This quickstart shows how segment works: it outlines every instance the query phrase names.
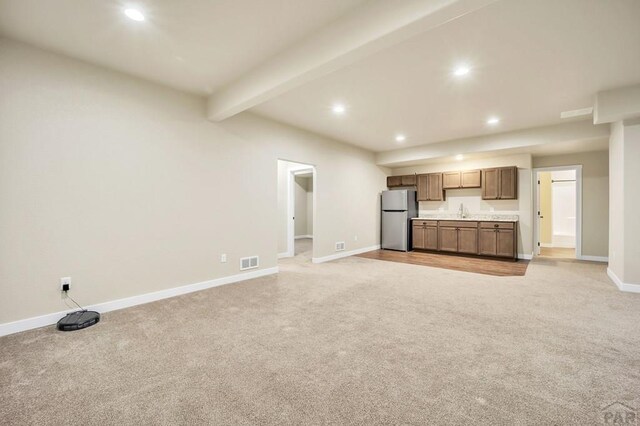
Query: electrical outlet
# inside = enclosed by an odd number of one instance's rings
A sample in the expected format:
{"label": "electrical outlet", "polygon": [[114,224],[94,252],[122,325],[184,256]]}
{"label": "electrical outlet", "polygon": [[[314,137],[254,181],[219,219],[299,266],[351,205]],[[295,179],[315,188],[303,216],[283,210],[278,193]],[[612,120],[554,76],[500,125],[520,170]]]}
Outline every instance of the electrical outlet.
{"label": "electrical outlet", "polygon": [[70,289],[71,281],[71,277],[63,277],[61,278],[60,279],[60,291],[69,291]]}
{"label": "electrical outlet", "polygon": [[222,263],[226,263],[227,261],[227,255],[225,254],[221,254],[220,257],[220,262]]}
{"label": "electrical outlet", "polygon": [[358,236],[356,234],[354,237],[354,241],[357,241],[358,240]]}

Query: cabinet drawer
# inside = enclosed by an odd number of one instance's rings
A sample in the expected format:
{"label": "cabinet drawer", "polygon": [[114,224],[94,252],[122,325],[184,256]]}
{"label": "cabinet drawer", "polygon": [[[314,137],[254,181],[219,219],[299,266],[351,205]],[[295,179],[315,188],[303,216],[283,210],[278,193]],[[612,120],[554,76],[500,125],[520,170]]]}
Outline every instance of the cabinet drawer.
{"label": "cabinet drawer", "polygon": [[413,220],[413,226],[437,226],[437,221],[421,220]]}
{"label": "cabinet drawer", "polygon": [[514,223],[512,222],[481,222],[480,225],[481,228],[488,228],[507,229],[514,229]]}
{"label": "cabinet drawer", "polygon": [[478,224],[478,222],[465,221],[440,221],[438,226],[445,227],[470,228],[477,228]]}

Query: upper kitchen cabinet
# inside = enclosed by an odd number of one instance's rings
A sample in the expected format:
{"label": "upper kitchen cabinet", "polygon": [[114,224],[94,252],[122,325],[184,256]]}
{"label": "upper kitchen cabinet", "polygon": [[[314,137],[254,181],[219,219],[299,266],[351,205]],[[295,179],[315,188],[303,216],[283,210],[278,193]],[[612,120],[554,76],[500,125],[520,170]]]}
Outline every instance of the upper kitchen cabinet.
{"label": "upper kitchen cabinet", "polygon": [[481,181],[482,185],[482,199],[489,200],[494,200],[498,199],[502,200],[513,199],[517,199],[517,167],[514,166],[510,167],[503,167],[499,168],[483,169]]}
{"label": "upper kitchen cabinet", "polygon": [[443,189],[473,188],[481,188],[481,170],[469,170],[467,171],[463,171],[443,172]]}
{"label": "upper kitchen cabinet", "polygon": [[481,188],[481,170],[470,170],[466,171],[461,171],[461,188]]}
{"label": "upper kitchen cabinet", "polygon": [[387,179],[387,187],[392,188],[390,187],[395,187],[403,185],[402,184],[402,176],[388,176]]}
{"label": "upper kitchen cabinet", "polygon": [[417,201],[443,201],[444,199],[443,184],[442,186],[443,175],[440,173],[433,173],[429,174],[425,174],[417,175]]}
{"label": "upper kitchen cabinet", "polygon": [[414,174],[410,175],[405,175],[401,176],[401,185],[404,186],[416,186],[416,176],[417,175]]}
{"label": "upper kitchen cabinet", "polygon": [[392,188],[392,187],[411,186],[416,186],[416,174],[411,175],[393,176],[387,176],[387,187]]}

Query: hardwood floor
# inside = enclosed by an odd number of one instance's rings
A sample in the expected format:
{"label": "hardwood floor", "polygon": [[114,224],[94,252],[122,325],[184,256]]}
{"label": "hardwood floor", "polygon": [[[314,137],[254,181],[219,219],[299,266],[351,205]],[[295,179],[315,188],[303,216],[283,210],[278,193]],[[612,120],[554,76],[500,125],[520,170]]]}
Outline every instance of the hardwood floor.
{"label": "hardwood floor", "polygon": [[540,249],[540,256],[550,257],[557,258],[565,258],[576,259],[576,251],[574,248],[542,247]]}
{"label": "hardwood floor", "polygon": [[526,272],[529,261],[525,260],[518,260],[518,261],[487,258],[483,258],[475,256],[467,256],[415,251],[411,252],[403,252],[388,250],[375,250],[357,255],[357,257],[427,266],[497,276],[524,276]]}

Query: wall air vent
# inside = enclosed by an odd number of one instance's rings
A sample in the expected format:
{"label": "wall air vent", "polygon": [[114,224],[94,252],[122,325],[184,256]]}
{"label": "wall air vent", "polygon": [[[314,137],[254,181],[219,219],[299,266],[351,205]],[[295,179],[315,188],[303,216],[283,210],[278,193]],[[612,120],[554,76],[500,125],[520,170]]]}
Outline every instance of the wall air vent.
{"label": "wall air vent", "polygon": [[336,242],[335,246],[335,250],[337,251],[341,251],[345,250],[345,242]]}
{"label": "wall air vent", "polygon": [[259,264],[259,257],[258,256],[254,256],[250,257],[240,258],[240,270],[244,270],[258,268]]}

